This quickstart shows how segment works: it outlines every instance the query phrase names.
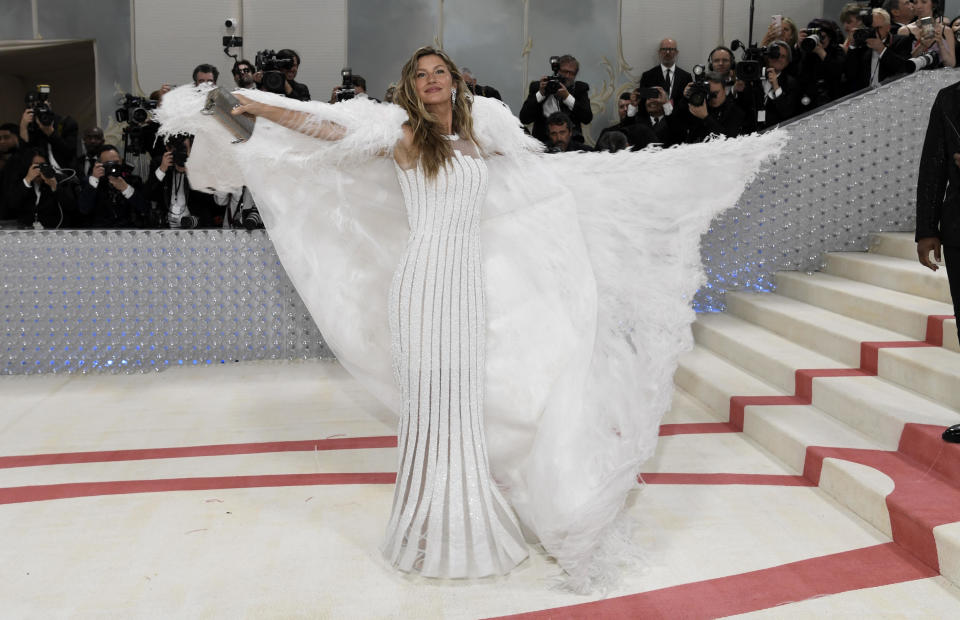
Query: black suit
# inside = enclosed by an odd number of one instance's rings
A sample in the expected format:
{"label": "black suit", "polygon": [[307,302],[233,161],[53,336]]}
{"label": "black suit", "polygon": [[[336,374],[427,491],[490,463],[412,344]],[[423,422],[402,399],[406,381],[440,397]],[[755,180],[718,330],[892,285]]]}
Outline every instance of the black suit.
{"label": "black suit", "polygon": [[[52,190],[45,182],[40,181],[35,185],[25,186],[21,178],[9,186],[7,197],[8,202],[7,209],[18,221],[21,226],[28,228],[39,222],[43,228],[52,229],[70,226],[75,218],[75,207],[64,183],[59,183],[56,191]],[[40,192],[38,197],[35,187],[39,188]]]}
{"label": "black suit", "polygon": [[490,86],[478,85],[470,89],[474,94],[485,97],[497,99],[502,101],[502,96],[498,90]]}
{"label": "black suit", "polygon": [[960,152],[960,136],[957,132],[960,125],[960,84],[954,84],[939,91],[932,108],[920,160],[916,204],[916,240],[931,237],[937,237],[942,243],[955,314],[960,317],[960,170],[954,162],[953,155]]}
{"label": "black suit", "polygon": [[148,204],[140,179],[135,176],[125,176],[124,179],[134,191],[130,198],[124,197],[121,192],[112,186],[107,177],[101,177],[96,188],[91,186],[88,179],[83,179],[83,188],[80,192],[78,203],[79,210],[86,220],[86,226],[94,228],[135,228],[144,226],[148,218]]}
{"label": "black suit", "polygon": [[[882,82],[897,75],[912,73],[915,69],[915,65],[909,60],[911,53],[911,36],[889,35],[887,41],[887,48],[880,57],[877,67],[878,81]],[[848,94],[868,87],[871,83],[872,55],[874,50],[865,46],[858,48],[850,48],[847,52],[844,62],[844,72],[845,82],[844,93]]]}
{"label": "black suit", "polygon": [[642,74],[638,85],[645,88],[660,87],[667,91],[668,99],[672,101],[675,109],[681,104],[685,87],[692,81],[692,75],[688,72],[674,65],[671,69],[674,72],[672,89],[668,87],[662,67],[657,65]]}
{"label": "black suit", "polygon": [[656,142],[660,143],[663,147],[668,147],[680,142],[680,137],[676,121],[670,117],[663,116],[655,122],[650,115],[642,111],[638,113],[638,124],[651,128],[657,138]]}
{"label": "black suit", "polygon": [[[593,119],[593,113],[590,105],[589,92],[589,86],[583,82],[576,81],[572,89],[567,89],[574,98],[575,102],[572,110],[563,102],[557,101],[559,110],[570,118],[573,128],[574,139],[582,143],[582,125],[590,123]],[[531,135],[549,146],[550,142],[543,107],[550,97],[545,98],[542,102],[538,102],[536,97],[539,91],[539,80],[530,84],[528,94],[520,110],[519,118],[522,124],[533,124]]]}
{"label": "black suit", "polygon": [[627,117],[618,123],[602,130],[597,139],[598,143],[605,133],[612,132],[621,132],[627,139],[629,146],[634,150],[640,150],[653,143],[663,143],[649,124],[637,122],[637,117]]}
{"label": "black suit", "polygon": [[707,116],[703,119],[696,117],[688,109],[683,111],[682,120],[682,141],[688,143],[697,143],[705,141],[708,136],[715,134],[733,138],[742,134],[745,122],[745,112],[732,100],[727,98],[721,106],[713,107],[707,106]]}
{"label": "black suit", "polygon": [[156,177],[156,168],[152,168],[146,187],[146,193],[149,199],[156,202],[162,213],[162,220],[166,223],[176,182],[181,183],[190,215],[196,216],[199,220],[198,228],[222,227],[225,208],[216,203],[212,194],[196,191],[191,188],[187,175],[176,172],[175,167],[171,166],[166,172],[162,181]]}
{"label": "black suit", "polygon": [[56,114],[52,133],[49,137],[33,122],[28,128],[29,146],[37,147],[47,158],[51,152],[59,167],[63,168],[71,166],[77,154],[78,128],[77,122],[69,116],[62,117]]}
{"label": "black suit", "polygon": [[[778,77],[778,84],[781,91],[780,95],[774,98],[767,97],[765,93],[764,81],[748,83],[744,90],[736,95],[736,103],[745,111],[744,133],[748,133],[767,127],[771,127],[787,120],[800,113],[800,100],[802,92],[798,80],[783,72]],[[757,114],[757,109],[763,110],[764,121],[760,124]]]}

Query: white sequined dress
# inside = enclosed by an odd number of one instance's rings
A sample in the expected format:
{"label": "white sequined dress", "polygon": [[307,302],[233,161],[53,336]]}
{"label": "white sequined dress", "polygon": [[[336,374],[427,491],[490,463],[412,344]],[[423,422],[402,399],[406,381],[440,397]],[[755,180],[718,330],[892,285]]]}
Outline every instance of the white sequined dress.
{"label": "white sequined dress", "polygon": [[527,556],[527,548],[515,517],[490,474],[483,422],[485,313],[479,225],[488,182],[487,166],[472,145],[451,135],[454,157],[430,180],[419,165],[410,169],[396,168],[410,228],[410,238],[394,278],[388,298],[394,369],[401,396],[398,440],[399,464],[393,506],[382,551],[390,563],[401,570],[431,577],[476,577],[505,573]]}
{"label": "white sequined dress", "polygon": [[660,418],[669,409],[679,355],[692,347],[690,300],[704,280],[698,242],[714,215],[733,205],[762,162],[781,148],[785,138],[780,133],[659,150],[545,155],[502,102],[475,96],[471,111],[477,146],[456,140],[457,156],[430,182],[419,169],[398,170],[389,154],[403,135],[404,110],[359,98],[335,105],[293,100],[261,91],[243,91],[246,97],[342,126],[343,137],[329,143],[259,118],[251,140],[242,144],[203,109],[208,89],[183,86],[166,94],[159,112],[163,133],[195,134],[189,165],[192,187],[226,190],[246,184],[254,196],[279,258],[339,363],[399,416],[399,468],[393,509],[382,551],[401,570],[430,576],[469,577],[506,572],[527,554],[517,526],[564,570],[566,587],[582,593],[608,587],[617,580],[634,516],[624,500],[638,486],[637,474],[656,446]]}

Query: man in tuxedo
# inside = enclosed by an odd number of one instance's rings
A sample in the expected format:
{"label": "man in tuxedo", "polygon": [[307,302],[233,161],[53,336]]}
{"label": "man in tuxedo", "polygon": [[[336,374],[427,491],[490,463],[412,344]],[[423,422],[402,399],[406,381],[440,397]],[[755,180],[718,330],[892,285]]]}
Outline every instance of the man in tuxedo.
{"label": "man in tuxedo", "polygon": [[845,85],[845,93],[851,93],[869,86],[877,86],[888,78],[901,74],[908,74],[933,62],[928,56],[911,59],[911,37],[892,34],[890,15],[884,9],[873,9],[873,36],[867,39],[864,46],[851,45],[847,52],[844,63]]}
{"label": "man in tuxedo", "polygon": [[192,137],[175,136],[168,139],[163,153],[149,177],[146,187],[146,191],[152,201],[156,202],[170,228],[202,228],[219,227],[223,225],[222,214],[224,209],[216,203],[213,195],[192,189],[188,180],[186,163],[192,144]]}
{"label": "man in tuxedo", "polygon": [[669,37],[660,42],[658,53],[660,63],[642,74],[638,85],[643,88],[662,88],[666,94],[667,101],[664,105],[664,111],[667,117],[671,115],[675,106],[680,105],[684,89],[692,80],[692,74],[676,66],[676,62],[678,55],[678,49],[677,42]]}
{"label": "man in tuxedo", "polygon": [[75,159],[72,165],[77,177],[82,180],[87,179],[92,175],[93,168],[97,162],[97,158],[99,151],[104,145],[104,135],[102,129],[98,127],[93,127],[86,130],[82,137],[82,141],[84,148],[84,153]]}
{"label": "man in tuxedo", "polygon": [[960,84],[954,84],[940,90],[932,107],[920,159],[916,199],[916,238],[919,262],[935,272],[940,267],[929,259],[932,250],[937,261],[943,258],[946,266],[955,315],[960,317],[960,135],[957,130],[960,119]]}
{"label": "man in tuxedo", "polygon": [[[688,143],[705,142],[710,135],[720,135],[733,138],[742,134],[746,114],[732,99],[728,99],[725,86],[725,75],[715,72],[708,72],[705,77],[709,90],[709,94],[701,105],[696,106],[688,99],[687,110],[683,111],[682,117],[678,111],[677,116],[684,121],[682,125],[682,141]],[[692,85],[688,85],[685,95],[687,98]]]}
{"label": "man in tuxedo", "polygon": [[779,124],[798,114],[800,110],[800,99],[802,92],[798,80],[785,71],[792,61],[792,50],[789,44],[780,40],[772,42],[769,47],[778,49],[779,53],[776,58],[768,56],[759,82],[752,82],[745,84],[742,90],[736,93],[738,103],[746,114],[744,133]]}
{"label": "man in tuxedo", "polygon": [[638,122],[638,115],[630,116],[629,111],[632,105],[633,95],[625,92],[621,94],[618,100],[618,108],[619,122],[603,129],[597,139],[598,146],[606,133],[619,132],[624,135],[629,146],[635,150],[644,149],[648,144],[661,142],[649,124]]}
{"label": "man in tuxedo", "polygon": [[666,115],[664,109],[664,95],[660,98],[639,99],[642,110],[639,111],[637,124],[651,128],[656,137],[656,142],[667,148],[679,142],[677,129],[674,119]]}
{"label": "man in tuxedo", "polygon": [[[89,176],[85,178],[78,202],[78,210],[85,220],[85,224],[94,228],[124,228],[139,227],[146,223],[148,218],[148,204],[139,178],[130,174],[125,169],[117,148],[111,145],[101,145],[97,160]],[[104,164],[113,165],[109,173]]]}
{"label": "man in tuxedo", "polygon": [[553,88],[549,85],[549,77],[545,75],[541,79],[530,84],[528,94],[520,110],[519,118],[522,124],[532,124],[531,135],[549,146],[551,142],[548,135],[547,118],[559,111],[569,118],[572,126],[572,141],[583,143],[582,125],[590,123],[593,119],[593,113],[590,105],[588,85],[575,79],[579,71],[579,62],[572,55],[564,55],[558,58],[558,74],[562,81],[555,92],[550,92]]}

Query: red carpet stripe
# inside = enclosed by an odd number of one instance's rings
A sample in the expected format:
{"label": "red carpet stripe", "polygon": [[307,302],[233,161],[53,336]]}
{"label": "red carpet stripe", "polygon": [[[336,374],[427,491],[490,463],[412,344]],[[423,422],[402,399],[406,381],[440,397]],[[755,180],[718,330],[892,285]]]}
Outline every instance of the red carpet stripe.
{"label": "red carpet stripe", "polygon": [[804,477],[799,475],[744,474],[714,473],[641,473],[638,479],[641,483],[656,484],[715,485],[757,485],[813,487],[817,485]]}
{"label": "red carpet stripe", "polygon": [[383,448],[392,448],[397,446],[397,436],[375,436],[293,441],[231,444],[124,450],[9,456],[0,457],[0,468],[9,468],[51,465],[175,458],[267,453],[278,452]]}
{"label": "red carpet stripe", "polygon": [[739,432],[740,431],[728,422],[716,422],[714,423],[691,423],[661,424],[659,432],[659,436],[668,436],[688,434],[706,434]]}
{"label": "red carpet stripe", "polygon": [[936,573],[894,543],[879,545],[810,559],[761,570],[594,602],[509,616],[504,618],[565,620],[580,619],[699,619],[714,618],[757,611],[816,597],[934,577]]}
{"label": "red carpet stripe", "polygon": [[297,486],[373,484],[395,484],[396,474],[391,472],[376,473],[326,473],[189,478],[76,483],[0,488],[0,504],[9,504],[83,497],[140,493],[251,488]]}

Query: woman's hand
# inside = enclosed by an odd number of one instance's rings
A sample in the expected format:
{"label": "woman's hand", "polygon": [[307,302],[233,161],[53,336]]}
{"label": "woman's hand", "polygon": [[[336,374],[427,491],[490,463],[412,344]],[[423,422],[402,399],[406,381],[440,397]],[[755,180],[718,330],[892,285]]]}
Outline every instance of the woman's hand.
{"label": "woman's hand", "polygon": [[265,106],[262,103],[254,101],[242,95],[236,94],[234,96],[239,102],[231,111],[232,115],[248,114],[254,116],[258,116],[263,114]]}

